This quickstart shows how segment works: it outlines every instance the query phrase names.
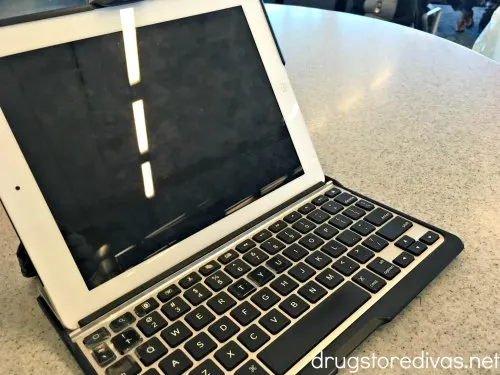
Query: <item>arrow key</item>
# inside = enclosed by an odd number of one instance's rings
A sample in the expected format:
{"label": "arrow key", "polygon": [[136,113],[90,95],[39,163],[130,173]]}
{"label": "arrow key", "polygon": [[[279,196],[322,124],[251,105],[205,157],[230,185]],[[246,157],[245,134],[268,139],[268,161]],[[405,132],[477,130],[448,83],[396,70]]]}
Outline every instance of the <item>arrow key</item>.
{"label": "arrow key", "polygon": [[413,262],[414,258],[412,255],[406,252],[402,252],[401,254],[396,257],[392,262],[399,266],[404,268],[408,266],[409,264]]}

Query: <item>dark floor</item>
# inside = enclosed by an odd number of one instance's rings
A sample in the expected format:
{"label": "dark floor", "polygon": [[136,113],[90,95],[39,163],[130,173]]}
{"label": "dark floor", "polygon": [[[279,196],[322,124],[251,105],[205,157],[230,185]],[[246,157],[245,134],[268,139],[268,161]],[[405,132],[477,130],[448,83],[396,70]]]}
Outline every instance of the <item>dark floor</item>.
{"label": "dark floor", "polygon": [[470,29],[466,30],[462,33],[457,33],[455,30],[455,25],[460,13],[454,11],[452,7],[447,5],[439,5],[442,9],[442,13],[439,26],[438,27],[437,35],[462,45],[471,49],[479,34],[478,27],[479,21],[485,8],[479,7],[474,7],[474,27]]}

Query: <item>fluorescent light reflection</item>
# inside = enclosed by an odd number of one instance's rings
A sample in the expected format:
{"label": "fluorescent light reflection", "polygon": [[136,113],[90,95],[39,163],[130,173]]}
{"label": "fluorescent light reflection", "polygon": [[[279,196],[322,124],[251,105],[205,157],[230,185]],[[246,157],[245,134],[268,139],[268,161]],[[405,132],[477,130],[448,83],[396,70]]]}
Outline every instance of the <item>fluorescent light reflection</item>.
{"label": "fluorescent light reflection", "polygon": [[224,211],[226,216],[231,214],[235,212],[249,204],[255,200],[255,197],[251,196],[249,196],[241,200]]}
{"label": "fluorescent light reflection", "polygon": [[141,165],[141,166],[144,185],[145,196],[149,199],[153,198],[155,195],[155,191],[153,181],[151,164],[150,162],[146,162]]}
{"label": "fluorescent light reflection", "polygon": [[141,155],[146,154],[149,150],[147,131],[145,116],[143,99],[137,101],[132,103],[133,112],[136,132],[139,151]]}
{"label": "fluorescent light reflection", "polygon": [[126,60],[129,83],[131,87],[141,81],[139,60],[138,53],[136,30],[134,9],[132,8],[121,9],[120,13]]}
{"label": "fluorescent light reflection", "polygon": [[271,183],[262,188],[261,189],[261,195],[265,195],[274,190],[279,186],[283,184],[283,183],[287,178],[287,176],[282,176]]}

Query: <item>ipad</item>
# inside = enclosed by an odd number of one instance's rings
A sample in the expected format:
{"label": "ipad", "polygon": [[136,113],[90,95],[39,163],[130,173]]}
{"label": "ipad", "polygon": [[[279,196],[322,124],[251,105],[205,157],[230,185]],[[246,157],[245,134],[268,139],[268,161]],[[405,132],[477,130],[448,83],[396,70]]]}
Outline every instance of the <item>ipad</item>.
{"label": "ipad", "polygon": [[259,0],[150,0],[143,2],[0,28],[0,197],[39,274],[45,293],[60,321],[69,329],[78,328],[78,321],[185,260],[296,195],[325,179],[295,98],[261,4]]}

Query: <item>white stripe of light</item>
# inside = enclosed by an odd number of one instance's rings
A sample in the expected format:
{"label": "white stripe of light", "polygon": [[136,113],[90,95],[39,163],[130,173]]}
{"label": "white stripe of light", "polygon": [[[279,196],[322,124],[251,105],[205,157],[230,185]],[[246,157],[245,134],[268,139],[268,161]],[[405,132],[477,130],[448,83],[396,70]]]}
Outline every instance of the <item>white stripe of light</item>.
{"label": "white stripe of light", "polygon": [[144,104],[143,100],[138,100],[132,103],[132,104],[136,133],[139,151],[141,155],[146,154],[149,150],[148,138],[147,131],[144,108]]}
{"label": "white stripe of light", "polygon": [[124,44],[128,77],[130,86],[133,86],[141,81],[137,42],[134,8],[127,8],[120,11],[121,22]]}
{"label": "white stripe of light", "polygon": [[151,164],[150,162],[146,162],[141,165],[141,166],[144,185],[145,196],[149,199],[153,198],[155,195],[155,191],[153,181],[152,171]]}

